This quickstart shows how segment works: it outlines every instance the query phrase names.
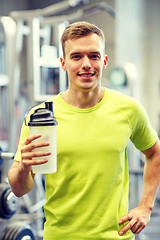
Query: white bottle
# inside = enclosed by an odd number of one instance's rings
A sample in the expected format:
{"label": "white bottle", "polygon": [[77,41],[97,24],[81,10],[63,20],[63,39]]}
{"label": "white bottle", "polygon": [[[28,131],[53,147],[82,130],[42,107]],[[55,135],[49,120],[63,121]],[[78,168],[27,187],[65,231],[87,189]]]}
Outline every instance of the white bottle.
{"label": "white bottle", "polygon": [[[36,109],[34,113],[30,116],[30,120],[28,123],[30,134],[30,135],[35,134],[41,134],[42,136],[36,140],[34,141],[49,141],[50,145],[45,147],[43,147],[42,151],[50,151],[52,155],[47,156],[48,162],[43,164],[37,165],[32,165],[33,173],[46,174],[51,173],[55,173],[57,170],[57,144],[56,127],[57,123],[56,119],[53,114],[53,102],[45,102],[45,108],[42,108]],[[41,151],[41,148],[37,148],[33,151]],[[39,159],[45,157],[38,157]]]}

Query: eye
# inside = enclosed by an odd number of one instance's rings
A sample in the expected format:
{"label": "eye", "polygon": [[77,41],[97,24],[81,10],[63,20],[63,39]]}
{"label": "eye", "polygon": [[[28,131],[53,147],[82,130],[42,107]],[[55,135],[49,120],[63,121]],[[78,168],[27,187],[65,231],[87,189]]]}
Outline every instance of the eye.
{"label": "eye", "polygon": [[100,55],[98,54],[92,54],[88,57],[90,57],[90,59],[96,60],[100,59]]}
{"label": "eye", "polygon": [[75,55],[71,56],[71,59],[76,60],[80,60],[81,58],[81,56],[79,55]]}

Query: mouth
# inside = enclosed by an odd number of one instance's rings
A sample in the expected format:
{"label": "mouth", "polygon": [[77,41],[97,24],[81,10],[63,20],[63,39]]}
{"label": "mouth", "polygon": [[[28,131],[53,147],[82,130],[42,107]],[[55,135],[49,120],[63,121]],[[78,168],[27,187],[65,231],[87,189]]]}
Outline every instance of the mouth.
{"label": "mouth", "polygon": [[95,75],[95,73],[79,73],[78,76],[86,78],[89,78]]}

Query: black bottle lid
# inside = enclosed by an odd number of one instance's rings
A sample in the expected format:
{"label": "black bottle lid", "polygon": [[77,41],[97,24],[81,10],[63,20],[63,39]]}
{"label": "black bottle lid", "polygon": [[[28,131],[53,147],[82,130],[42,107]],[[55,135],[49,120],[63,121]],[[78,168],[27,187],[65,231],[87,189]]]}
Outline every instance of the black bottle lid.
{"label": "black bottle lid", "polygon": [[45,102],[45,108],[39,108],[35,110],[33,114],[31,114],[30,119],[29,123],[28,121],[28,126],[53,126],[58,124],[55,117],[54,118],[53,109],[53,102]]}

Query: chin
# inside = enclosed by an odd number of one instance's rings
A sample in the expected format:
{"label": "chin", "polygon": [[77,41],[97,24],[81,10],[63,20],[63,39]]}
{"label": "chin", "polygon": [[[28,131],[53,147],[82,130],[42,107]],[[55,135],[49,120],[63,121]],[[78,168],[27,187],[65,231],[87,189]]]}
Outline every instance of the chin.
{"label": "chin", "polygon": [[98,86],[96,85],[97,86],[94,85],[90,86],[92,85],[88,86],[80,86],[80,88],[78,88],[82,90],[80,91],[88,92],[92,91]]}

